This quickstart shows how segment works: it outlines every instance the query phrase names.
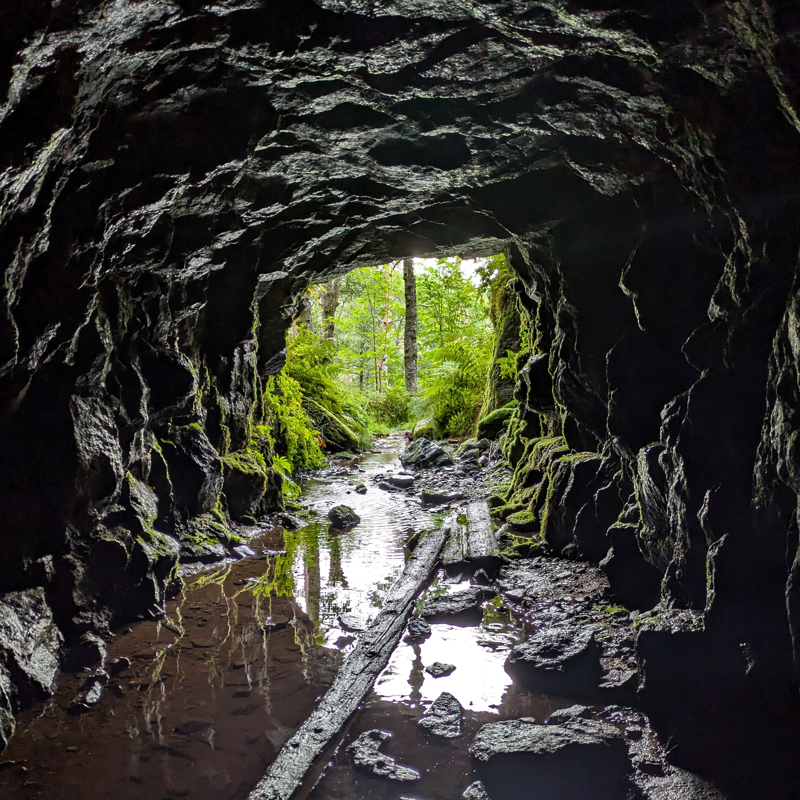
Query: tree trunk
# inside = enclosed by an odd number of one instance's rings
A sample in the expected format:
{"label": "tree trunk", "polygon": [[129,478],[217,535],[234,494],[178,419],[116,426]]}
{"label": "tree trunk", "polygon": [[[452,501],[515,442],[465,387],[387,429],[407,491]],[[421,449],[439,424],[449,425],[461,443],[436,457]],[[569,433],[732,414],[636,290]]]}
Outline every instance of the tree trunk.
{"label": "tree trunk", "polygon": [[308,331],[313,331],[313,320],[310,294],[306,293],[301,300],[299,313],[294,321],[297,328],[304,324]]}
{"label": "tree trunk", "polygon": [[417,337],[418,322],[417,315],[416,281],[412,259],[408,258],[403,260],[405,299],[404,366],[406,391],[408,395],[416,395],[418,391],[418,381],[417,368],[418,360]]}
{"label": "tree trunk", "polygon": [[340,289],[342,280],[341,276],[326,284],[323,288],[321,301],[322,321],[322,330],[321,335],[323,339],[329,339],[333,337],[335,328],[335,317],[339,302]]}

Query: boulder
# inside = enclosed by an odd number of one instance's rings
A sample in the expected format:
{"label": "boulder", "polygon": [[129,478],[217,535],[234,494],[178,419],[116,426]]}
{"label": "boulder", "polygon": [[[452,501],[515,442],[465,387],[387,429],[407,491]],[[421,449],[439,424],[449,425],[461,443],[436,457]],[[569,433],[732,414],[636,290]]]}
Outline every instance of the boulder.
{"label": "boulder", "polygon": [[344,614],[340,614],[337,619],[339,624],[345,631],[354,632],[362,632],[366,629],[367,625],[363,618],[355,614],[346,613]]}
{"label": "boulder", "polygon": [[420,498],[423,504],[428,505],[441,505],[466,499],[466,494],[458,492],[449,494],[430,492],[423,491],[420,495]]}
{"label": "boulder", "polygon": [[405,476],[402,475],[398,476],[390,476],[385,479],[385,483],[386,483],[393,487],[401,489],[410,489],[414,484],[416,479],[412,476]]}
{"label": "boulder", "polygon": [[452,457],[440,446],[423,437],[414,441],[407,449],[400,453],[399,458],[404,467],[412,469],[423,469],[450,466],[454,463]]}
{"label": "boulder", "polygon": [[355,491],[356,493],[361,495],[366,494],[368,490],[366,485],[363,483],[359,483],[355,485]]}
{"label": "boulder", "polygon": [[411,437],[413,441],[422,438],[434,440],[441,438],[441,430],[436,422],[428,417],[417,422],[414,426],[411,432]]}
{"label": "boulder", "polygon": [[482,782],[480,781],[476,781],[465,790],[462,796],[462,800],[491,800]]}
{"label": "boulder", "polygon": [[413,640],[419,640],[427,638],[431,635],[431,630],[430,626],[426,620],[419,616],[414,616],[407,625],[407,638]]}
{"label": "boulder", "polygon": [[462,734],[463,709],[457,699],[447,692],[443,692],[420,719],[418,724],[433,735],[445,738],[459,738]]}
{"label": "boulder", "polygon": [[506,671],[531,690],[551,694],[571,695],[593,693],[603,678],[603,672],[600,662],[601,651],[595,640],[593,628],[574,620],[561,623],[550,624],[536,632],[523,643],[515,647],[506,662]]}
{"label": "boulder", "polygon": [[479,777],[493,800],[514,800],[531,796],[531,787],[536,787],[536,797],[548,800],[618,800],[626,795],[627,783],[626,776],[631,766],[627,747],[620,731],[612,725],[580,717],[576,714],[553,719],[546,726],[529,717],[487,724],[480,729],[469,751],[476,764]]}
{"label": "boulder", "polygon": [[436,678],[449,675],[457,668],[453,665],[440,662],[436,662],[424,668],[426,672]]}
{"label": "boulder", "polygon": [[330,509],[327,515],[334,528],[339,529],[349,529],[360,523],[361,519],[352,508],[344,505],[339,505]]}
{"label": "boulder", "polygon": [[351,755],[356,769],[378,777],[400,782],[412,782],[420,779],[420,773],[412,768],[398,765],[393,757],[386,755],[379,750],[382,744],[393,736],[390,731],[375,729],[363,733],[347,748],[347,752]]}
{"label": "boulder", "polygon": [[425,601],[422,611],[422,616],[430,622],[435,621],[447,622],[448,624],[461,625],[477,624],[482,618],[482,603],[487,597],[492,596],[494,592],[482,587],[471,587],[464,590]]}

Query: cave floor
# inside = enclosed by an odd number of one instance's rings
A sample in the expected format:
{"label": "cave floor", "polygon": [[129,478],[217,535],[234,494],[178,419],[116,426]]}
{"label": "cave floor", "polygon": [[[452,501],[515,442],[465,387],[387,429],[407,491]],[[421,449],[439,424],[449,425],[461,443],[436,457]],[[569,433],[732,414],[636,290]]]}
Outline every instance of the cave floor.
{"label": "cave floor", "polygon": [[[414,492],[379,489],[380,477],[400,473],[399,440],[386,439],[370,454],[332,462],[332,467],[305,480],[303,505],[307,512],[296,530],[270,523],[248,529],[250,555],[239,560],[184,568],[185,589],[168,604],[164,619],[141,621],[117,632],[108,647],[108,682],[98,702],[76,707],[73,699],[85,692],[86,675],[63,675],[55,698],[21,717],[18,732],[0,764],[0,796],[25,799],[186,798],[233,800],[247,797],[279,750],[331,684],[360,627],[376,615],[383,597],[406,562],[408,536],[441,523],[450,505],[427,510]],[[487,599],[477,618],[466,624],[432,623],[429,638],[402,641],[316,786],[302,789],[301,797],[447,800],[458,797],[478,778],[467,749],[483,724],[522,717],[544,720],[557,710],[585,702],[592,713],[629,734],[636,771],[619,797],[657,798],[686,775],[667,765],[664,750],[644,718],[615,704],[631,694],[630,619],[608,603],[603,575],[591,565],[540,558],[501,576],[500,595]],[[543,623],[562,624],[568,617],[579,625],[593,620],[604,644],[604,669],[619,685],[604,698],[577,691],[538,691],[517,682],[505,668],[510,651]],[[418,780],[406,785],[355,771],[346,748],[360,733],[378,728],[394,734],[384,751],[421,774]],[[464,733],[454,740],[433,736],[416,723],[442,692],[453,694],[464,710]],[[485,492],[485,479],[444,471],[417,481],[435,489],[459,488],[471,499]],[[325,513],[340,502],[352,506],[363,521],[350,531],[332,533]],[[465,588],[470,578],[439,572],[424,596],[435,597]],[[436,678],[424,669],[438,661],[456,666],[452,673]],[[360,482],[368,488],[364,495],[354,491]]]}

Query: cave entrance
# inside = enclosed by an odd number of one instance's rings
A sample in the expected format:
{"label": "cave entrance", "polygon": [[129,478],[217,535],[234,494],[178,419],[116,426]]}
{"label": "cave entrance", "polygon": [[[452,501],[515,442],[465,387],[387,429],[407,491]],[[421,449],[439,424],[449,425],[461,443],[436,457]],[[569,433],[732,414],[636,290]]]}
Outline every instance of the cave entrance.
{"label": "cave entrance", "polygon": [[510,276],[503,254],[480,258],[408,258],[353,270],[305,290],[295,322],[287,336],[286,376],[298,382],[304,398],[303,405],[331,449],[363,449],[370,436],[386,434],[398,429],[413,430],[429,439],[462,438],[475,432],[478,420],[513,402],[514,360],[521,347],[519,313],[508,315],[506,307],[516,304],[509,291]]}

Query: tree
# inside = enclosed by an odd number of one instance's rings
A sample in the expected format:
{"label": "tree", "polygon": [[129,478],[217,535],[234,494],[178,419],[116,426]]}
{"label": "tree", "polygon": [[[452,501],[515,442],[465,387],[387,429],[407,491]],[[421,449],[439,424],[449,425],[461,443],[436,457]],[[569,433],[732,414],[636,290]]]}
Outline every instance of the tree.
{"label": "tree", "polygon": [[324,286],[321,293],[321,301],[322,321],[321,338],[325,339],[329,339],[333,337],[335,330],[335,321],[339,300],[340,291],[342,280],[341,276],[335,279]]}
{"label": "tree", "polygon": [[404,353],[404,364],[405,386],[408,395],[416,395],[418,391],[418,357],[417,334],[418,323],[417,316],[416,279],[412,258],[403,259],[404,288],[405,302]]}

